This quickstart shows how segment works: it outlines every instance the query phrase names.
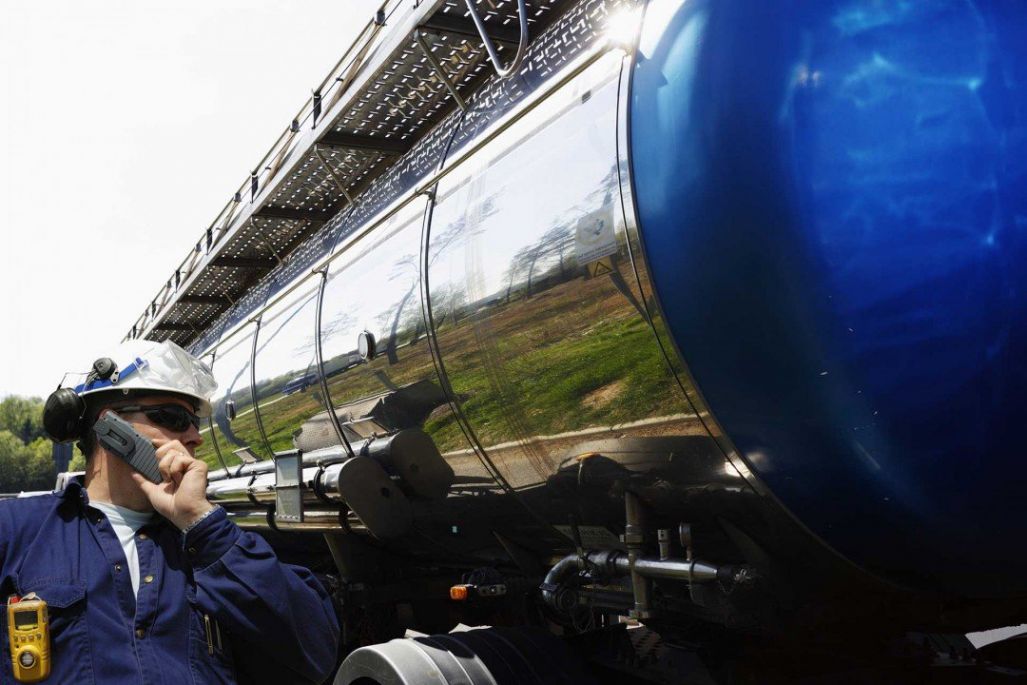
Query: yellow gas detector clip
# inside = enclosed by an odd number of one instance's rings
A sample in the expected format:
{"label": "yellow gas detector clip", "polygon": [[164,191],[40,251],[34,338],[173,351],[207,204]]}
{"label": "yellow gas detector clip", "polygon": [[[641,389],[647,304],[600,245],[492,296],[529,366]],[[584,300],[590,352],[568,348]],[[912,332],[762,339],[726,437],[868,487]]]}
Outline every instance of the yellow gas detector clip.
{"label": "yellow gas detector clip", "polygon": [[25,683],[37,683],[48,677],[51,669],[47,603],[32,592],[22,598],[10,597],[7,606],[7,621],[9,642],[15,681]]}

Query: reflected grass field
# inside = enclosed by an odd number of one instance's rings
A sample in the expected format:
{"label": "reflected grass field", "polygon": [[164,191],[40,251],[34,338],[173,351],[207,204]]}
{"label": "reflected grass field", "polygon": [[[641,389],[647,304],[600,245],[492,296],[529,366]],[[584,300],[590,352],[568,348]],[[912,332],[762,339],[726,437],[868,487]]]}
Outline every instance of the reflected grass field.
{"label": "reflected grass field", "polygon": [[[577,336],[556,341],[511,360],[512,373],[505,373],[501,381],[507,388],[502,394],[493,392],[488,372],[475,351],[457,368],[447,368],[453,385],[461,397],[463,410],[486,445],[514,439],[503,416],[510,409],[505,398],[511,394],[522,398],[537,433],[553,433],[575,429],[584,424],[614,424],[660,414],[673,385],[647,325],[639,317],[605,322]],[[350,401],[385,391],[375,372],[385,370],[395,385],[412,383],[434,373],[425,338],[404,348],[397,365],[380,358],[332,379],[330,386],[331,395]],[[317,386],[284,397],[261,412],[270,445],[274,451],[292,449],[292,434],[310,417],[323,411]],[[424,427],[442,452],[466,448],[466,440],[450,408],[441,406],[427,420]],[[238,417],[232,427],[238,435],[259,435],[254,412]],[[220,467],[208,431],[197,455],[213,467]],[[225,457],[230,466],[240,462],[230,452]],[[511,350],[522,348],[515,339],[505,345]],[[470,328],[469,321],[458,326]]]}
{"label": "reflected grass field", "polygon": [[[514,356],[513,351],[522,349],[514,339],[501,346],[511,354],[506,363],[499,366],[506,371],[498,381],[505,388],[502,393],[494,392],[487,367],[468,358],[459,368],[448,369],[453,387],[462,398],[462,409],[484,445],[496,444],[520,437],[513,434],[506,418],[511,409],[510,402],[516,401],[529,420],[534,434],[548,434],[577,429],[587,425],[612,425],[662,413],[667,393],[673,390],[657,348],[652,343],[652,333],[642,319],[633,318],[605,322],[578,336],[564,339]],[[442,452],[466,447],[462,433],[452,416],[429,418],[425,430],[434,437]]]}
{"label": "reflected grass field", "polygon": [[[591,426],[612,425],[683,411],[679,390],[654,339],[649,325],[605,279],[569,280],[529,297],[521,297],[455,321],[448,316],[437,329],[447,374],[463,411],[484,447],[518,439],[526,429],[532,434],[553,434]],[[426,336],[399,347],[395,364],[384,355],[329,378],[328,387],[335,407],[386,392],[391,386],[403,386],[426,378],[438,383]],[[271,448],[276,451],[291,449],[293,432],[323,409],[318,385],[261,403],[261,415]],[[435,409],[423,425],[442,453],[468,448],[467,441],[449,405]],[[258,443],[260,437],[253,411],[239,416],[231,425],[236,434]],[[197,453],[211,466],[220,466],[209,439]],[[230,466],[239,460],[221,445]]]}

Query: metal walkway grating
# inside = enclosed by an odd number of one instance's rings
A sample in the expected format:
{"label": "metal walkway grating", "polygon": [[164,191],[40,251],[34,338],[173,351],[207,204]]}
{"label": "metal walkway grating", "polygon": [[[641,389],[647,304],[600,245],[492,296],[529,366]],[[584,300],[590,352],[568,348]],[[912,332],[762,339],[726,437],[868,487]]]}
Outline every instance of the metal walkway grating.
{"label": "metal walkway grating", "polygon": [[[242,298],[250,300],[263,296],[252,289],[273,270],[287,264],[296,250],[388,170],[441,121],[464,104],[455,100],[451,88],[465,101],[495,74],[463,0],[388,0],[382,8],[383,24],[372,21],[300,113],[209,227],[129,331],[126,338],[170,339],[188,346]],[[477,8],[502,57],[514,52],[518,35],[517,0],[477,0]],[[532,38],[573,4],[570,0],[527,0]],[[433,61],[449,83],[444,83]]]}

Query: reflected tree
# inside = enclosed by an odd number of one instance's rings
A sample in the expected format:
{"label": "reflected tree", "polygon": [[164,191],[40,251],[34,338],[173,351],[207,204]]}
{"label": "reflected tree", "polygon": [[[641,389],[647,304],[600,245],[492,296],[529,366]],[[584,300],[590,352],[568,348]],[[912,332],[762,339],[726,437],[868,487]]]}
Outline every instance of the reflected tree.
{"label": "reflected tree", "polygon": [[419,278],[418,255],[409,253],[399,258],[394,264],[388,280],[393,281],[403,279],[409,282],[410,286],[403,295],[393,310],[387,312],[380,316],[384,323],[391,321],[388,339],[386,343],[386,354],[390,365],[398,364],[399,360],[397,351],[401,321],[404,313],[416,292],[418,288]]}

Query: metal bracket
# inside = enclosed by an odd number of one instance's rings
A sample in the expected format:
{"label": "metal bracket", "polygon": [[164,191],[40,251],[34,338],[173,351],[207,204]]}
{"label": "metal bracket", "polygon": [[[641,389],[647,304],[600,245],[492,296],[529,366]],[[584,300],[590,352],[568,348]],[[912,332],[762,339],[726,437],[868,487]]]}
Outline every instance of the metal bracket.
{"label": "metal bracket", "polygon": [[467,107],[466,103],[455,87],[450,81],[443,69],[441,64],[432,52],[430,47],[419,29],[415,29],[414,34],[414,39],[421,48],[433,70],[454,99],[461,110],[466,111]]}
{"label": "metal bracket", "polygon": [[303,503],[302,452],[298,450],[291,450],[277,455],[275,462],[275,470],[276,480],[275,484],[276,500],[275,521],[303,522],[304,518]]}
{"label": "metal bracket", "polygon": [[[274,248],[272,244],[261,235],[258,238],[259,242],[265,246],[271,253],[280,267],[283,263],[283,259]],[[252,222],[259,227],[256,215],[251,218]],[[266,231],[262,231],[262,233],[266,233]]]}
{"label": "metal bracket", "polygon": [[346,199],[348,204],[353,205],[353,200],[342,181],[335,170],[331,166],[320,152],[319,145],[315,144],[313,147],[314,154],[318,159],[332,178],[340,191]]}

